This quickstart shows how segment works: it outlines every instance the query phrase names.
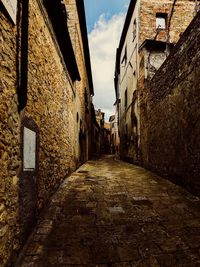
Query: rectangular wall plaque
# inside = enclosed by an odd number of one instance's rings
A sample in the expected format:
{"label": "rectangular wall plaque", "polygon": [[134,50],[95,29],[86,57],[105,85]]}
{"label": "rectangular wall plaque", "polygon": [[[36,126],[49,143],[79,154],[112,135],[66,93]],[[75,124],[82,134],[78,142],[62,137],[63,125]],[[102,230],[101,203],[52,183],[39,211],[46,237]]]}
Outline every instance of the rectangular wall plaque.
{"label": "rectangular wall plaque", "polygon": [[34,171],[36,167],[36,132],[33,131],[25,127],[24,128],[24,134],[23,159],[23,170],[26,171]]}
{"label": "rectangular wall plaque", "polygon": [[2,2],[11,18],[14,23],[15,24],[16,24],[17,10],[17,0],[1,0],[0,1],[2,1]]}

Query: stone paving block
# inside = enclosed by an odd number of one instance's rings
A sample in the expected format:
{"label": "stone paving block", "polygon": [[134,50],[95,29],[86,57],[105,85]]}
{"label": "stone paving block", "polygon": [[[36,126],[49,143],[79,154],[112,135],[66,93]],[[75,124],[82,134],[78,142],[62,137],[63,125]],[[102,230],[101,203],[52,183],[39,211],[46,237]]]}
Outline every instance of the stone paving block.
{"label": "stone paving block", "polygon": [[125,213],[124,209],[120,206],[116,206],[112,207],[108,207],[109,210],[111,214],[121,213]]}

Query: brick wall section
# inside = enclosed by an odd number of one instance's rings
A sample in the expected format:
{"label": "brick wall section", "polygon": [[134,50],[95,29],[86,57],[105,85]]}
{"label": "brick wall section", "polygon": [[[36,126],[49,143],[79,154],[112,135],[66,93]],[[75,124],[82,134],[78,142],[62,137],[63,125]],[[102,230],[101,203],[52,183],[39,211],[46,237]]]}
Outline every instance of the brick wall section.
{"label": "brick wall section", "polygon": [[156,30],[156,13],[167,13],[167,20],[168,22],[171,16],[171,21],[169,30],[170,35],[169,42],[176,43],[179,39],[180,35],[186,28],[193,18],[194,14],[195,5],[195,1],[191,0],[192,1],[184,0],[177,0],[175,4],[174,10],[172,14],[171,13],[173,5],[173,1],[171,0],[170,1],[156,0],[149,1],[147,0],[141,0],[140,15],[140,28],[141,32],[139,38],[139,45],[146,40],[144,39],[152,39],[157,35],[156,39],[162,41],[166,41],[167,37],[166,30],[160,30],[158,36]]}
{"label": "brick wall section", "polygon": [[18,216],[18,187],[19,175],[18,171],[20,164],[19,137],[20,127],[20,122],[18,112],[16,86],[17,82],[16,71],[16,44],[17,28],[9,21],[5,12],[1,8],[0,17],[0,95],[0,266],[4,266],[14,250],[19,248],[17,241],[17,237],[19,233]]}
{"label": "brick wall section", "polygon": [[[141,106],[142,126],[142,147],[143,165],[163,175],[170,177],[176,182],[185,186],[196,194],[200,195],[200,111],[199,107],[200,99],[200,75],[200,12],[190,25],[168,58],[149,84],[145,87],[146,94],[143,94],[143,102]],[[144,104],[147,100],[147,106]]]}

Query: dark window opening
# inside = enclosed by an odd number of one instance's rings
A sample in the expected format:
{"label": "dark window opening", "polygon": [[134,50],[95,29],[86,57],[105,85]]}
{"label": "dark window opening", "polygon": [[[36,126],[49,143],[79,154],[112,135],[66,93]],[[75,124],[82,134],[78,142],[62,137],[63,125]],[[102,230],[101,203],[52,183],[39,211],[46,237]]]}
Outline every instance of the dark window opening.
{"label": "dark window opening", "polygon": [[133,42],[136,36],[136,29],[137,25],[136,20],[134,20],[133,25]]}
{"label": "dark window opening", "polygon": [[124,64],[125,67],[127,63],[127,45],[125,48],[124,55],[122,59],[121,64]]}

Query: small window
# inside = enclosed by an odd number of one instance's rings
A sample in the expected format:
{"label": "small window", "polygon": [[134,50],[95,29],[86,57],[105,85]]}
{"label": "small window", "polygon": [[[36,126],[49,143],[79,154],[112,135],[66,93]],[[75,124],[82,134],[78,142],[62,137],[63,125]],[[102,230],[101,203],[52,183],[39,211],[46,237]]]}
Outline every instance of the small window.
{"label": "small window", "polygon": [[136,20],[134,20],[133,25],[133,42],[136,36],[136,26],[137,28]]}
{"label": "small window", "polygon": [[167,27],[167,14],[165,13],[157,13],[156,16],[156,29],[166,29]]}
{"label": "small window", "polygon": [[127,88],[125,92],[125,97],[124,104],[125,110],[127,107]]}

